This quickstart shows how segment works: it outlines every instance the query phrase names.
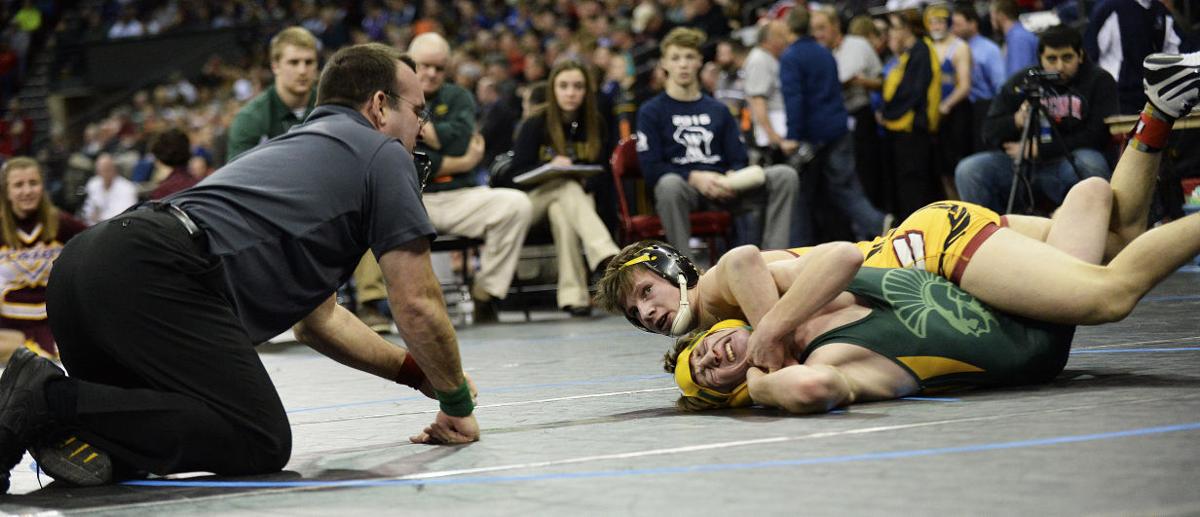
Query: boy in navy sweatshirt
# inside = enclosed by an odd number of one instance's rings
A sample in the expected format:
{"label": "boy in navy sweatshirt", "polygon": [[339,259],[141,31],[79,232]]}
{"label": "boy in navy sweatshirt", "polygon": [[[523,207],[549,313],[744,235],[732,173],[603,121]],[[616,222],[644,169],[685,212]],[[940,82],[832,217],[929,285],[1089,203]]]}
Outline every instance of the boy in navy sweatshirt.
{"label": "boy in navy sweatshirt", "polygon": [[[790,245],[790,226],[799,183],[797,172],[786,164],[765,168],[765,184],[755,189],[736,193],[719,180],[727,173],[746,167],[748,159],[745,145],[737,122],[723,104],[702,93],[697,75],[702,63],[700,48],[706,39],[704,33],[695,29],[677,27],[662,40],[660,65],[667,75],[666,90],[645,103],[638,111],[638,158],[645,177],[654,190],[657,211],[662,220],[668,242],[678,250],[687,250],[691,231],[688,213],[702,207],[717,206],[739,214],[748,213],[752,222],[751,234],[743,238],[769,249],[786,248]],[[761,241],[757,234],[761,224]]]}

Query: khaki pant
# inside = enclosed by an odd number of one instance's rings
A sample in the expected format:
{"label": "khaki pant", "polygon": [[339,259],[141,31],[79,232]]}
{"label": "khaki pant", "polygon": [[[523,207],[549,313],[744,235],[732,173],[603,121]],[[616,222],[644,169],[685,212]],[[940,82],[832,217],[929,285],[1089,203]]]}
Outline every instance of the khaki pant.
{"label": "khaki pant", "polygon": [[[603,259],[616,255],[619,251],[607,229],[598,216],[592,196],[586,193],[578,182],[573,180],[555,180],[539,186],[528,194],[533,208],[533,221],[536,222],[548,217],[554,242],[558,265],[557,302],[559,307],[587,307],[590,302],[587,289],[587,270],[596,268]],[[586,270],[583,260],[585,254],[587,258]]]}
{"label": "khaki pant", "polygon": [[361,307],[365,303],[388,298],[382,272],[372,251],[368,250],[364,255],[354,272],[354,277],[356,289],[356,303]]}
{"label": "khaki pant", "polygon": [[435,229],[439,232],[484,240],[481,257],[481,268],[474,280],[475,286],[496,298],[504,299],[512,282],[520,251],[530,225],[532,208],[529,198],[525,193],[515,189],[474,187],[433,193],[424,193],[423,199],[426,210]]}

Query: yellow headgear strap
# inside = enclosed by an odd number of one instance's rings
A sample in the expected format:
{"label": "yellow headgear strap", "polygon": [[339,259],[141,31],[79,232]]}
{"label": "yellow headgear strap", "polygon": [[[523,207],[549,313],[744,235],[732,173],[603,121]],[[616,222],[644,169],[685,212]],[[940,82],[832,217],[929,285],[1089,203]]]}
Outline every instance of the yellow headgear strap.
{"label": "yellow headgear strap", "polygon": [[622,264],[621,269],[640,263],[649,261],[655,259],[650,254],[646,253],[632,259]]}
{"label": "yellow headgear strap", "polygon": [[944,5],[930,5],[925,8],[924,13],[923,20],[927,30],[930,24],[930,20],[939,18],[948,20],[951,16],[950,10]]}
{"label": "yellow headgear strap", "polygon": [[725,393],[700,386],[693,381],[690,365],[690,355],[696,345],[712,333],[723,330],[743,327],[750,328],[747,322],[731,319],[718,322],[705,332],[698,335],[677,357],[675,368],[675,380],[684,397],[698,398],[706,404],[714,408],[739,407],[746,407],[752,405],[752,401],[749,395],[747,383],[743,382],[729,393]]}

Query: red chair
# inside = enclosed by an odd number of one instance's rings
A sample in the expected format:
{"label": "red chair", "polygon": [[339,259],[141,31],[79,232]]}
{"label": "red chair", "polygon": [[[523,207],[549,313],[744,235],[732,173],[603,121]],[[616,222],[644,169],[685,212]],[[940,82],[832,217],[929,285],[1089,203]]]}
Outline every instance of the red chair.
{"label": "red chair", "polygon": [[[622,245],[645,239],[656,238],[661,239],[665,237],[660,217],[656,215],[636,215],[631,212],[625,192],[625,180],[639,180],[643,179],[636,152],[636,136],[620,141],[616,147],[610,161],[619,206],[620,238]],[[689,215],[692,235],[705,239],[708,247],[710,262],[714,265],[718,258],[716,239],[722,239],[724,245],[728,248],[731,217],[727,211],[696,211]]]}

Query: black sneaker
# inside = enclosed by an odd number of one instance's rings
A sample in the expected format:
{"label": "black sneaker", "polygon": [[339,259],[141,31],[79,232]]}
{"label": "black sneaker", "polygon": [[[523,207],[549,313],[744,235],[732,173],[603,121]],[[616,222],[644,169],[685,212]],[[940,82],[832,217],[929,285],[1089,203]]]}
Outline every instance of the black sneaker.
{"label": "black sneaker", "polygon": [[81,440],[72,433],[34,446],[30,452],[41,470],[57,481],[77,486],[94,486],[112,483],[114,478],[112,461],[108,454]]}
{"label": "black sneaker", "polygon": [[486,301],[474,300],[473,319],[473,323],[478,324],[490,324],[499,322],[497,306],[496,300],[490,300]]}
{"label": "black sneaker", "polygon": [[63,372],[52,362],[22,347],[17,349],[12,355],[0,378],[0,489],[0,493],[7,493],[10,471],[22,458],[26,449],[37,436],[53,424],[45,399],[44,385],[51,379],[64,376]]}
{"label": "black sneaker", "polygon": [[569,313],[572,317],[583,318],[590,318],[592,314],[592,308],[589,306],[584,306],[580,307],[574,306],[569,306],[561,308],[563,311]]}
{"label": "black sneaker", "polygon": [[1173,118],[1177,119],[1188,114],[1200,98],[1200,53],[1179,55],[1156,53],[1145,58],[1143,62],[1144,72],[1144,90],[1151,104],[1160,111]]}

